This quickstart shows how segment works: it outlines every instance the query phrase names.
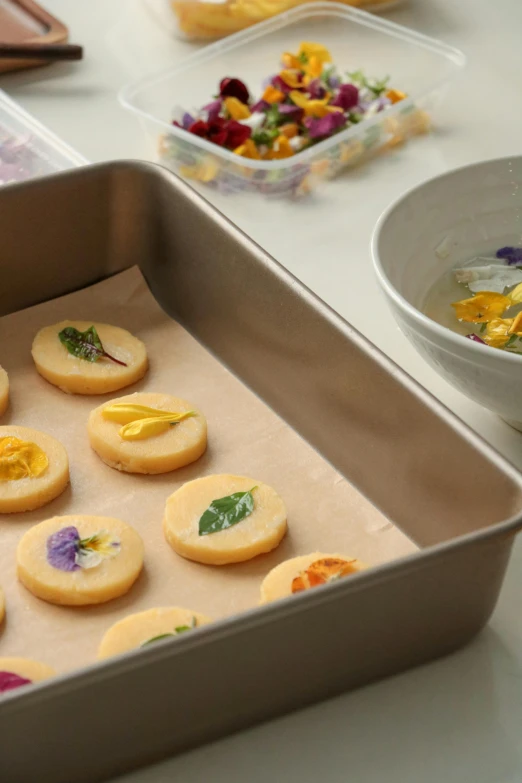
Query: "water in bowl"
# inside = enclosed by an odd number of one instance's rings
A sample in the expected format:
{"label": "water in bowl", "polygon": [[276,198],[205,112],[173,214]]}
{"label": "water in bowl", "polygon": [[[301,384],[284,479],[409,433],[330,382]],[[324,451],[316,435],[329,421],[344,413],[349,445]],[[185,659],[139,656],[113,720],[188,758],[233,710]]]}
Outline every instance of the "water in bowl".
{"label": "water in bowl", "polygon": [[[426,315],[443,326],[463,336],[496,348],[522,354],[522,312],[522,248],[506,247],[494,250],[490,254],[472,258],[445,273],[429,290],[422,309]],[[457,310],[453,305],[460,302],[469,303]]]}

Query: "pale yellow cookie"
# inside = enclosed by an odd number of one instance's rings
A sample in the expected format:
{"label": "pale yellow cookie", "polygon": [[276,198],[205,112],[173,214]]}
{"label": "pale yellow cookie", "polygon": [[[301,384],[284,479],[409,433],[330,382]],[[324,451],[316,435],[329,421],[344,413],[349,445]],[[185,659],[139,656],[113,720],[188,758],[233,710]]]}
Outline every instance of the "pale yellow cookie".
{"label": "pale yellow cookie", "polygon": [[[145,346],[142,341],[123,329],[109,325],[84,321],[65,321],[42,328],[37,334],[33,342],[32,355],[37,369],[41,376],[51,383],[67,393],[88,395],[112,393],[136,382],[144,376],[148,368],[148,360]],[[61,341],[58,335],[64,328],[73,327],[83,332],[94,326],[106,352],[126,365],[118,364],[105,357],[93,362],[72,355]]]}
{"label": "pale yellow cookie", "polygon": [[0,624],[1,624],[5,616],[5,598],[4,593],[1,587],[0,588]]}
{"label": "pale yellow cookie", "polygon": [[364,564],[353,558],[344,555],[315,552],[307,555],[300,556],[284,561],[269,572],[263,581],[261,587],[261,605],[320,585],[346,577],[366,568]]}
{"label": "pale yellow cookie", "polygon": [[[63,492],[69,482],[69,465],[66,451],[60,442],[48,434],[27,427],[0,425],[0,513],[12,513],[34,510],[50,502]],[[31,462],[28,458],[34,452],[34,470],[30,470]]]}
{"label": "pale yellow cookie", "polygon": [[[172,548],[183,557],[206,564],[219,565],[244,561],[272,550],[280,543],[286,532],[287,526],[285,505],[275,490],[263,483],[247,477],[224,474],[200,478],[185,484],[168,498],[163,522],[165,535]],[[214,501],[252,490],[253,510],[240,521],[232,526],[202,535],[200,531],[200,519]]]}
{"label": "pale yellow cookie", "polygon": [[47,679],[56,675],[56,671],[48,665],[28,659],[13,657],[0,658],[0,697],[4,694],[24,686]]}
{"label": "pale yellow cookie", "polygon": [[22,584],[36,596],[51,603],[73,606],[104,603],[127,593],[142,571],[144,550],[141,538],[133,528],[118,519],[96,516],[72,515],[51,518],[33,527],[23,535],[17,549],[17,575]]}
{"label": "pale yellow cookie", "polygon": [[110,657],[137,648],[144,647],[161,639],[174,638],[211,621],[208,617],[193,611],[176,607],[169,607],[165,608],[155,608],[128,616],[111,626],[102,639],[98,652],[98,659]]}
{"label": "pale yellow cookie", "polygon": [[[98,407],[91,412],[88,423],[88,434],[91,446],[104,462],[111,467],[128,473],[156,474],[168,472],[182,467],[195,461],[205,452],[207,445],[207,425],[205,417],[189,402],[166,394],[150,393],[137,393],[112,400]],[[166,430],[145,438],[127,440],[120,434],[124,425],[120,422],[107,419],[104,410],[125,404],[143,406],[160,411],[166,411],[183,414],[193,411],[193,414],[174,424],[166,424]]]}
{"label": "pale yellow cookie", "polygon": [[0,417],[7,410],[9,403],[9,381],[7,373],[0,365]]}

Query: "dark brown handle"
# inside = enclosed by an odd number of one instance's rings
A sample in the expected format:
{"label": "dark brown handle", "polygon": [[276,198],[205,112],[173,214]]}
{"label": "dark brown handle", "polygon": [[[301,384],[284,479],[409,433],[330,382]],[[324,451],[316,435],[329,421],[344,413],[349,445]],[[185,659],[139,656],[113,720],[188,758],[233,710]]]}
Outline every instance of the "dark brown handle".
{"label": "dark brown handle", "polygon": [[55,61],[62,60],[76,61],[83,59],[83,49],[80,45],[66,44],[20,44],[0,43],[0,59],[31,59]]}

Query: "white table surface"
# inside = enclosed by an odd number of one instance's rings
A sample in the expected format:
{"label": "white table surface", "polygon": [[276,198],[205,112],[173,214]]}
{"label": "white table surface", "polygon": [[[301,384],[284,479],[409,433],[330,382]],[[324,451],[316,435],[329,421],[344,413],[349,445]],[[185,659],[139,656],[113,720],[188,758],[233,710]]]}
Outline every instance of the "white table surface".
{"label": "white table surface", "polygon": [[[489,628],[469,647],[450,658],[322,704],[122,778],[120,783],[161,783],[211,780],[215,783],[310,783],[385,782],[390,783],[519,783],[522,779],[522,746],[519,739],[522,720],[522,546],[517,545],[503,591]],[[485,158],[521,153],[522,0],[410,0],[409,4],[388,13],[391,19],[461,47],[469,57],[469,66],[446,99],[444,129],[335,182],[307,203],[258,202],[254,210],[246,199],[209,196],[236,223],[513,462],[522,468],[522,436],[456,391],[428,367],[399,332],[378,291],[372,272],[368,247],[372,228],[381,211],[406,189],[446,169]],[[85,45],[85,60],[1,77],[0,86],[90,161],[147,156],[140,124],[117,105],[116,92],[123,83],[173,63],[193,51],[194,46],[175,39],[159,26],[142,0],[45,0],[45,5],[71,28],[71,41]]]}

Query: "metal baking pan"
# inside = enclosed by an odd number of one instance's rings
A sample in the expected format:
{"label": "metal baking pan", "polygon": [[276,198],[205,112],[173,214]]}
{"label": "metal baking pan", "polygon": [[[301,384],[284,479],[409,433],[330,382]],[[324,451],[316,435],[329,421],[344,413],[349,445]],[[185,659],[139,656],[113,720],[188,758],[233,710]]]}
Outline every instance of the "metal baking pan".
{"label": "metal baking pan", "polygon": [[497,599],[515,533],[522,527],[522,478],[511,466],[184,183],[165,170],[148,164],[120,162],[84,168],[0,191],[0,233],[2,237],[0,315],[76,290],[138,263],[157,301],[308,441],[420,547],[418,553],[327,586],[212,624],[171,644],[150,648],[6,695],[0,705],[0,782],[14,783],[93,783],[451,652],[468,642],[487,622]]}

